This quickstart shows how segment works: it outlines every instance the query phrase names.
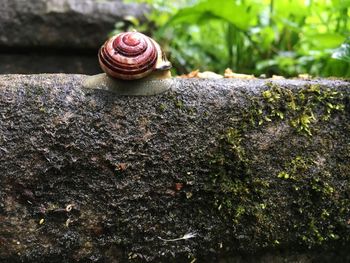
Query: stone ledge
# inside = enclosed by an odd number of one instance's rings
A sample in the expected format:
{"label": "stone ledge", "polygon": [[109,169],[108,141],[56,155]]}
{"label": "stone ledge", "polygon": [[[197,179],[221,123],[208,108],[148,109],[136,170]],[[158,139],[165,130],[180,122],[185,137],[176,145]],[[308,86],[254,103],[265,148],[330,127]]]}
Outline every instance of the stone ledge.
{"label": "stone ledge", "polygon": [[2,0],[0,7],[0,74],[28,74],[60,72],[64,73],[87,74],[96,74],[100,72],[97,59],[97,50],[107,38],[109,33],[113,30],[115,23],[123,20],[125,16],[133,16],[142,21],[145,13],[149,10],[146,5],[136,4],[124,4],[122,0]]}
{"label": "stone ledge", "polygon": [[[56,74],[52,75],[0,75],[0,222],[0,262],[127,262],[131,259],[136,262],[187,262],[196,258],[200,262],[225,262],[224,258],[262,262],[268,258],[306,262],[345,262],[349,260],[350,228],[349,174],[350,152],[350,95],[349,82],[338,80],[219,80],[177,79],[175,87],[163,94],[151,97],[119,97],[106,90],[83,89],[82,84],[88,76]],[[195,234],[192,238],[181,240],[184,234]]]}
{"label": "stone ledge", "polygon": [[116,22],[123,20],[124,17],[130,15],[141,19],[148,10],[144,5],[130,4],[125,4],[120,0],[46,0],[2,0],[0,10],[1,14],[0,21],[0,47],[23,48],[23,47],[30,48],[36,47],[92,49],[98,49],[112,30]]}

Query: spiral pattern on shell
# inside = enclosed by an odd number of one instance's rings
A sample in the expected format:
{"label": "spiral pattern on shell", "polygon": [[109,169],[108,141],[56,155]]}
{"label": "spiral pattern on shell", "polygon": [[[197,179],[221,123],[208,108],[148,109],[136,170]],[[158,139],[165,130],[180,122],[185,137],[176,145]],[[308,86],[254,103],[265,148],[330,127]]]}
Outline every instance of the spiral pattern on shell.
{"label": "spiral pattern on shell", "polygon": [[106,41],[99,51],[99,61],[102,68],[110,77],[128,80],[135,79],[139,79],[148,75],[155,69],[159,52],[157,51],[158,46],[152,39],[141,33],[137,32],[124,32],[126,33],[121,33],[113,37]]}

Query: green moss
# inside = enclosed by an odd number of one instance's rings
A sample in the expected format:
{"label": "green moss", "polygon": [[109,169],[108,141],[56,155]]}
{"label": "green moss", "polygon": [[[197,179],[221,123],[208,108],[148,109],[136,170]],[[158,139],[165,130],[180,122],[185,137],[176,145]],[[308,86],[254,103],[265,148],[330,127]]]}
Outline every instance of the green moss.
{"label": "green moss", "polygon": [[313,130],[312,125],[317,122],[329,120],[333,112],[338,111],[342,111],[344,108],[344,104],[340,102],[343,100],[342,94],[328,88],[322,88],[318,85],[307,85],[296,92],[293,93],[290,89],[284,88],[272,83],[267,83],[269,89],[262,92],[261,94],[261,98],[254,98],[252,107],[250,114],[250,122],[256,125],[260,126],[266,123],[274,121],[282,121],[284,120],[299,133],[304,135],[311,136]]}
{"label": "green moss", "polygon": [[[277,177],[283,179],[287,179],[289,189],[294,205],[292,211],[301,218],[300,222],[295,222],[294,227],[296,235],[300,243],[312,247],[315,245],[321,245],[322,243],[340,237],[334,231],[335,226],[328,222],[338,218],[342,206],[338,202],[335,188],[329,179],[329,173],[325,170],[318,169],[317,162],[309,158],[304,158],[298,156],[285,163],[284,170],[278,173]],[[330,203],[335,207],[330,207]]]}
{"label": "green moss", "polygon": [[46,108],[44,107],[40,107],[39,110],[40,112],[45,113],[47,112]]}
{"label": "green moss", "polygon": [[184,104],[182,100],[178,99],[174,101],[175,106],[179,109],[182,109],[184,106]]}
{"label": "green moss", "polygon": [[[172,95],[168,97],[170,101],[179,111],[179,112],[192,116],[197,114],[197,112],[196,108],[189,105],[180,97],[176,97]],[[159,107],[159,110],[165,110],[167,105],[163,105],[165,106],[164,108],[161,104]]]}
{"label": "green moss", "polygon": [[161,103],[158,108],[161,112],[164,112],[167,108],[166,104]]}
{"label": "green moss", "polygon": [[212,163],[215,167],[216,171],[213,177],[213,184],[217,188],[215,192],[220,193],[215,196],[215,206],[224,218],[230,222],[235,227],[250,218],[257,222],[260,221],[265,221],[265,216],[263,212],[267,205],[266,203],[260,202],[255,203],[254,200],[260,196],[259,191],[264,188],[268,188],[269,184],[267,181],[253,178],[250,173],[249,167],[251,160],[248,159],[242,142],[244,139],[239,129],[233,128],[232,127],[227,129],[226,133],[221,138],[221,142],[222,148],[220,152],[216,157]]}
{"label": "green moss", "polygon": [[301,156],[297,156],[289,162],[285,164],[285,167],[283,171],[279,172],[277,176],[278,178],[294,180],[298,180],[303,174],[310,166],[311,161],[307,158],[302,158]]}
{"label": "green moss", "polygon": [[246,162],[245,157],[245,153],[243,148],[241,145],[242,138],[239,130],[234,128],[228,128],[224,138],[228,145],[230,145],[230,150],[235,156],[235,158],[237,158],[239,162]]}
{"label": "green moss", "polygon": [[[330,121],[334,113],[341,113],[344,109],[344,98],[342,94],[330,89],[321,87],[317,85],[307,85],[299,89],[290,90],[270,83],[267,90],[263,91],[260,96],[249,98],[251,105],[241,112],[241,117],[234,116],[235,121],[227,127],[220,139],[219,147],[211,163],[212,173],[212,185],[215,190],[214,203],[221,216],[232,226],[235,232],[244,233],[260,240],[262,246],[283,246],[285,241],[282,237],[276,236],[283,228],[288,226],[293,233],[295,242],[303,246],[314,247],[327,241],[339,239],[343,221],[349,213],[350,202],[339,199],[337,189],[330,179],[331,170],[319,166],[317,159],[318,153],[307,151],[308,143],[312,144],[309,136],[318,134],[319,129],[325,121]],[[286,155],[280,158],[283,162],[275,164],[271,167],[281,169],[269,177],[269,173],[257,171],[254,158],[260,155],[253,152],[247,136],[253,131],[260,130],[268,127],[273,121],[280,125],[286,124],[296,133],[305,144],[301,152],[295,149],[288,150]],[[287,199],[290,206],[288,212],[291,213],[290,218],[281,213],[277,204],[281,204],[279,198]],[[283,189],[279,196],[272,197],[270,193],[276,193],[276,187]]]}

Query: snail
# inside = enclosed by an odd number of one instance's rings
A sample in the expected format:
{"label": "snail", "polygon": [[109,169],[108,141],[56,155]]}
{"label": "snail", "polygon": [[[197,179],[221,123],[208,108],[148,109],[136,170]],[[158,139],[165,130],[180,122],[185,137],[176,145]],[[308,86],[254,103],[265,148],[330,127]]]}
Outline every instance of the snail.
{"label": "snail", "polygon": [[157,42],[151,38],[139,32],[134,31],[121,33],[110,38],[103,44],[98,53],[98,59],[101,67],[105,74],[100,74],[89,77],[84,81],[84,88],[101,89],[112,91],[120,95],[131,95],[136,96],[155,95],[163,92],[167,90],[175,83],[171,78],[170,68],[171,64],[167,59]]}
{"label": "snail", "polygon": [[158,43],[157,43],[152,39],[141,33],[137,32],[125,32],[112,37],[104,43],[104,45],[100,48],[98,56],[100,65],[103,71],[109,76],[117,79],[130,80],[140,79],[150,75],[155,72],[159,73],[168,72],[171,67],[171,63],[167,60]]}

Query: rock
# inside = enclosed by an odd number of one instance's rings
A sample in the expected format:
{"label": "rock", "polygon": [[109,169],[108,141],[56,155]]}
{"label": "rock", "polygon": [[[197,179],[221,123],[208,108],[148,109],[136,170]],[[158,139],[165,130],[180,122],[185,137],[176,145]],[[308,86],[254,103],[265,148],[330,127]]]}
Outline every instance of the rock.
{"label": "rock", "polygon": [[132,16],[141,19],[148,10],[144,5],[130,4],[125,4],[120,0],[25,0],[2,0],[0,11],[0,46],[5,47],[31,48],[35,47],[81,49],[97,49],[101,45],[113,28],[115,23],[122,20],[126,16]]}
{"label": "rock", "polygon": [[97,52],[90,52],[86,54],[82,53],[77,53],[73,54],[69,53],[58,54],[56,53],[31,51],[33,52],[20,53],[0,54],[0,72],[4,74],[11,74],[18,73],[16,74],[49,73],[65,73],[88,74],[92,75],[94,74],[101,73],[102,71],[98,63]]}
{"label": "rock", "polygon": [[144,97],[119,96],[111,91],[82,88],[87,76],[56,74],[52,75],[0,75],[0,262],[129,262],[192,262],[196,259],[200,262],[258,262],[294,260],[305,262],[349,262],[350,230],[350,176],[350,83],[342,80],[308,80],[174,79],[175,85],[161,95]]}
{"label": "rock", "polygon": [[0,7],[0,74],[17,73],[31,74],[36,73],[69,73],[96,74],[101,72],[97,59],[97,51],[113,29],[116,22],[123,20],[125,16],[134,16],[140,20],[144,20],[144,14],[149,10],[145,5],[137,4],[124,4],[122,0],[6,0],[2,0]]}

